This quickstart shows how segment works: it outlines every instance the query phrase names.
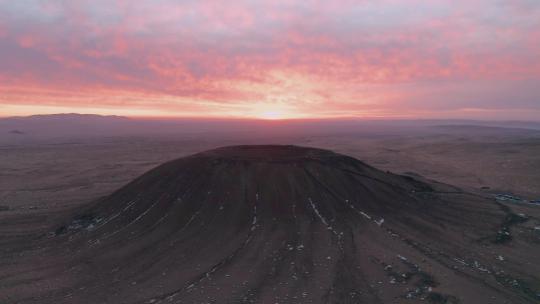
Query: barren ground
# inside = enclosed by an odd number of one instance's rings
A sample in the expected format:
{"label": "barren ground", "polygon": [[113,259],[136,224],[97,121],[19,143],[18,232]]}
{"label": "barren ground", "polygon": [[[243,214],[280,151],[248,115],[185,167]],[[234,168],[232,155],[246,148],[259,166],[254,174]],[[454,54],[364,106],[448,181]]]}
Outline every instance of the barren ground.
{"label": "barren ground", "polygon": [[[402,174],[418,174],[424,178],[454,185],[468,192],[479,193],[487,196],[509,192],[527,199],[540,199],[540,132],[536,131],[515,129],[453,128],[438,128],[412,133],[395,132],[373,133],[366,132],[313,135],[276,136],[269,139],[232,135],[219,139],[215,136],[203,136],[117,137],[69,138],[46,141],[5,144],[0,147],[0,245],[4,245],[2,252],[7,257],[31,245],[28,240],[57,226],[59,221],[72,212],[101,197],[108,195],[137,177],[160,164],[173,159],[221,146],[244,144],[290,144],[328,149],[357,158],[381,170]],[[529,244],[527,233],[540,226],[540,207],[507,203],[513,212],[529,217],[529,222],[516,226],[517,244],[535,247],[538,236]],[[534,252],[528,251],[516,266],[521,272],[537,264],[533,260]],[[498,248],[503,256],[520,254],[514,245]],[[454,284],[445,285],[448,290],[461,290],[457,277]],[[435,274],[445,277],[453,273],[433,269]],[[46,290],[48,286],[33,286],[29,290]],[[1,269],[12,271],[7,263]],[[405,252],[410,249],[398,247]],[[28,276],[35,277],[30,270]]]}

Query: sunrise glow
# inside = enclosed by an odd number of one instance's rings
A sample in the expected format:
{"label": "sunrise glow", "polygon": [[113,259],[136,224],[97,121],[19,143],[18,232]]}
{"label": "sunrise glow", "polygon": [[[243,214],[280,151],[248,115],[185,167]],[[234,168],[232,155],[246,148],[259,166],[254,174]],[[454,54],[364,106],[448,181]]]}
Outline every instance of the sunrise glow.
{"label": "sunrise glow", "polygon": [[487,118],[524,120],[540,118],[540,2],[524,0],[480,1],[422,1],[418,0],[352,1],[159,1],[16,1],[0,0],[0,116],[72,112],[157,117],[223,117],[277,119],[345,117]]}

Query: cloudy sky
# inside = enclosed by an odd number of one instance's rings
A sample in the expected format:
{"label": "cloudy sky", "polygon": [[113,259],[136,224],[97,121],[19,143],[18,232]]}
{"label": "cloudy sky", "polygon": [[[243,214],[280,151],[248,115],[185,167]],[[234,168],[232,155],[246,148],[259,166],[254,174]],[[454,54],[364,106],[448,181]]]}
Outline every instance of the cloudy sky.
{"label": "cloudy sky", "polygon": [[147,116],[282,118],[361,117],[513,119],[540,120],[540,1],[536,0],[381,0],[373,1],[257,0],[223,1],[183,0],[0,0],[0,116],[69,112]]}

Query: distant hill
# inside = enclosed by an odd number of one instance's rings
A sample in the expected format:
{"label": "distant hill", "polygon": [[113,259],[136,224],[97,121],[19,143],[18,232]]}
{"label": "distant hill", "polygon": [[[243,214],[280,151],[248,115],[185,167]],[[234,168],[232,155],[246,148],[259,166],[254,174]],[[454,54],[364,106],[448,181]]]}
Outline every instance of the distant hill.
{"label": "distant hill", "polygon": [[540,121],[492,121],[470,120],[424,120],[423,122],[430,125],[435,127],[446,128],[462,129],[471,128],[477,128],[479,129],[483,128],[487,131],[487,128],[512,129],[521,129],[536,130],[540,130]]}
{"label": "distant hill", "polygon": [[126,117],[116,116],[107,116],[88,114],[80,114],[70,113],[68,114],[38,115],[23,117],[11,117],[0,119],[0,130],[4,133],[15,134],[19,135],[23,134],[32,135],[54,135],[77,134],[81,133],[84,134],[91,132],[119,127],[123,125],[129,124],[132,120]]}
{"label": "distant hill", "polygon": [[123,116],[109,115],[108,116],[93,114],[64,113],[58,114],[41,115],[23,116],[17,116],[0,119],[0,123],[11,122],[69,122],[67,121],[76,122],[98,122],[96,121],[104,122],[108,122],[127,121],[131,119]]}
{"label": "distant hill", "polygon": [[21,135],[25,134],[25,133],[19,130],[13,130],[9,131],[10,134],[14,134]]}
{"label": "distant hill", "polygon": [[501,135],[503,134],[510,135],[518,133],[521,134],[527,133],[534,134],[538,134],[540,131],[540,125],[536,127],[533,123],[526,125],[525,124],[521,125],[514,124],[506,125],[487,125],[465,124],[461,124],[435,125],[431,127],[435,130],[449,132],[466,133],[470,133],[486,135],[493,134]]}

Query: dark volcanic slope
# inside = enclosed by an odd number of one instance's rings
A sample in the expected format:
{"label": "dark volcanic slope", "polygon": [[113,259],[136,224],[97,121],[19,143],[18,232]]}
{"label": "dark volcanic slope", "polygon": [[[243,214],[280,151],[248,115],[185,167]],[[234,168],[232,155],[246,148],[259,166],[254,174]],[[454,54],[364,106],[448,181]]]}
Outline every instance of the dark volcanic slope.
{"label": "dark volcanic slope", "polygon": [[526,218],[512,213],[508,208],[484,197],[465,193],[453,187],[379,171],[355,159],[328,151],[290,146],[241,146],[217,149],[167,163],[147,173],[123,188],[83,210],[53,233],[32,241],[32,249],[11,241],[14,250],[4,250],[0,294],[1,303],[331,303],[538,303],[540,266],[534,260],[539,257],[538,237],[530,227],[520,226],[521,230],[529,229],[530,235],[516,237],[513,226],[525,222]]}

